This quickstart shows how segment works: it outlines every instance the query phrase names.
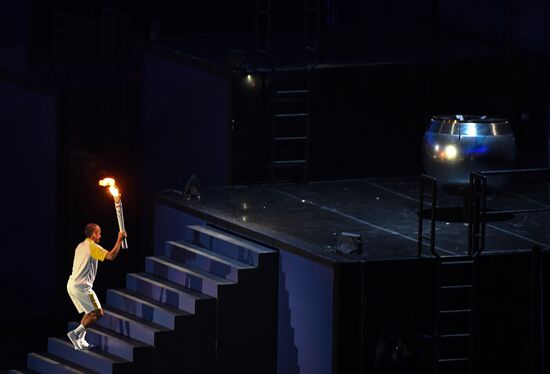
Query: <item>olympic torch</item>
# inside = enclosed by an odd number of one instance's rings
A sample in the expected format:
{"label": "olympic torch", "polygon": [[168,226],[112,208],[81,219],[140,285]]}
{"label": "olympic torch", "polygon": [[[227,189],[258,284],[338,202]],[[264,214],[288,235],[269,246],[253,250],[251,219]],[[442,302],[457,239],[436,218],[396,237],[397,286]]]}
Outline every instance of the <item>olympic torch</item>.
{"label": "olympic torch", "polygon": [[[125,231],[123,211],[121,196],[118,189],[115,184],[115,180],[112,178],[106,178],[99,181],[99,185],[105,187],[109,186],[109,190],[112,195],[114,199],[115,208],[119,229],[121,231]],[[127,249],[128,247],[126,238],[124,238],[122,242],[122,248]]]}

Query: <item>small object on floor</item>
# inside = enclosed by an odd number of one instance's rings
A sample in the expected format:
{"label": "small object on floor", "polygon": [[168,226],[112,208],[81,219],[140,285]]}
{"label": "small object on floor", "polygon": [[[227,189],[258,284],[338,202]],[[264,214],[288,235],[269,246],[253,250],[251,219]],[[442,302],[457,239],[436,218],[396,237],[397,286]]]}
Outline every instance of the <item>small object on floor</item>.
{"label": "small object on floor", "polygon": [[339,235],[337,243],[336,250],[339,253],[350,255],[358,255],[362,254],[363,244],[362,240],[361,235],[347,232],[343,232]]}
{"label": "small object on floor", "polygon": [[195,199],[200,199],[200,194],[199,187],[200,189],[200,184],[196,175],[197,174],[192,174],[188,179],[184,188],[183,193],[184,197],[188,200]]}

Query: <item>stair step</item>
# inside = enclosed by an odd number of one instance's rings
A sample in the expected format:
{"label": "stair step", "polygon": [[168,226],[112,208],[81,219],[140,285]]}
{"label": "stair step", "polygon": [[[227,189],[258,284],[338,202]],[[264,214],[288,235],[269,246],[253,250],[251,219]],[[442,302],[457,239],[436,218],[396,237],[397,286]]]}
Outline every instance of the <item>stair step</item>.
{"label": "stair step", "polygon": [[195,269],[199,269],[208,273],[234,282],[238,282],[238,275],[239,271],[250,269],[254,267],[204,248],[189,243],[177,241],[168,241],[165,246],[165,253],[166,257]]}
{"label": "stair step", "polygon": [[165,327],[148,321],[142,320],[123,311],[108,306],[103,307],[104,312],[104,316],[96,322],[97,325],[102,326],[107,329],[116,332],[121,335],[132,338],[150,345],[155,345],[155,339],[157,334],[169,332],[172,330]]}
{"label": "stair step", "polygon": [[235,284],[227,280],[197,269],[192,269],[184,265],[165,257],[147,257],[145,267],[147,272],[157,276],[213,297],[218,297],[218,287]]}
{"label": "stair step", "polygon": [[148,299],[129,290],[121,289],[107,289],[107,304],[119,310],[121,310],[142,320],[148,321],[172,329],[176,329],[176,318],[183,317],[191,315],[184,311],[174,309],[168,306],[163,305],[153,300]]}
{"label": "stair step", "polygon": [[51,337],[48,340],[48,353],[56,356],[61,357],[82,367],[91,368],[100,373],[109,374],[116,373],[118,369],[122,369],[130,364],[129,361],[123,359],[117,356],[111,355],[105,352],[89,350],[76,350],[68,338],[63,339]]}
{"label": "stair step", "polygon": [[147,273],[133,273],[127,274],[126,287],[139,295],[144,295],[163,304],[194,314],[196,311],[196,304],[206,300],[210,301],[215,300],[208,296],[203,294],[169,281]]}
{"label": "stair step", "polygon": [[[153,347],[137,340],[124,336],[112,330],[107,329],[97,324],[95,324],[88,328],[87,327],[86,340],[94,346],[94,350],[102,351],[122,358],[129,361],[135,361],[135,353],[149,349],[153,349]],[[69,323],[69,328],[71,331],[81,323],[73,321]]]}
{"label": "stair step", "polygon": [[7,374],[40,374],[40,373],[34,370],[28,369],[11,369],[7,371]]}
{"label": "stair step", "polygon": [[35,373],[50,374],[93,374],[95,372],[79,366],[60,357],[55,356],[49,353],[44,352],[42,353],[27,353],[27,363],[28,371],[23,372]]}
{"label": "stair step", "polygon": [[261,245],[230,234],[216,228],[209,226],[204,226],[194,225],[187,228],[186,233],[186,240],[200,246],[247,264],[255,266],[259,266],[260,262],[260,256],[268,254],[274,254],[275,251]]}

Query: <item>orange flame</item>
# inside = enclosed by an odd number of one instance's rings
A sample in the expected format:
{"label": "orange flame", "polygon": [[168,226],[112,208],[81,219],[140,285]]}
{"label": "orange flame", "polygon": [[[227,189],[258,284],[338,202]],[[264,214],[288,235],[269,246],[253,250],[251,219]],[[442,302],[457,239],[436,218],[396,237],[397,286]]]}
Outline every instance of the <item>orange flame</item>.
{"label": "orange flame", "polygon": [[112,178],[105,178],[101,180],[100,179],[99,184],[101,186],[115,186],[115,180]]}
{"label": "orange flame", "polygon": [[105,187],[109,186],[109,190],[111,194],[112,194],[114,198],[118,198],[120,196],[119,191],[115,184],[115,180],[112,178],[105,178],[99,181],[99,185]]}

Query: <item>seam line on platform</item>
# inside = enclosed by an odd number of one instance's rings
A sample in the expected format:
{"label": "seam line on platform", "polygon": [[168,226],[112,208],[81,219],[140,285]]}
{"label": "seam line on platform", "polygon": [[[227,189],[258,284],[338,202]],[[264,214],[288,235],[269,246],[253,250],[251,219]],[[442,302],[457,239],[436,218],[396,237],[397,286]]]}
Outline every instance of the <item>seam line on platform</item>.
{"label": "seam line on platform", "polygon": [[[550,245],[540,242],[531,239],[526,237],[519,234],[514,233],[510,231],[491,224],[487,224],[487,226],[498,231],[500,231],[516,237],[527,241],[536,244],[540,245],[544,247],[550,247]],[[418,202],[419,200],[398,192],[391,190],[391,189],[370,181],[365,182],[369,184],[391,193],[413,201]],[[527,198],[525,198],[531,200],[533,199]],[[535,201],[537,200],[532,200]]]}
{"label": "seam line on platform", "polygon": [[494,225],[488,224],[487,225],[487,226],[498,231],[500,231],[519,238],[535,244],[537,244],[543,247],[550,247],[550,245],[540,242],[531,239],[526,237],[519,234],[517,234],[507,230]]}
{"label": "seam line on platform", "polygon": [[[316,207],[342,216],[355,221],[369,226],[376,229],[387,232],[400,237],[414,242],[418,242],[417,239],[408,236],[386,228],[377,225],[353,216],[339,211],[333,208],[330,208],[298,197],[289,193],[275,189],[273,191],[300,201],[305,200],[309,204]],[[438,250],[444,252],[450,255],[458,255],[454,252],[449,251],[437,246],[434,247]],[[422,243],[426,246],[430,245],[427,243]]]}

